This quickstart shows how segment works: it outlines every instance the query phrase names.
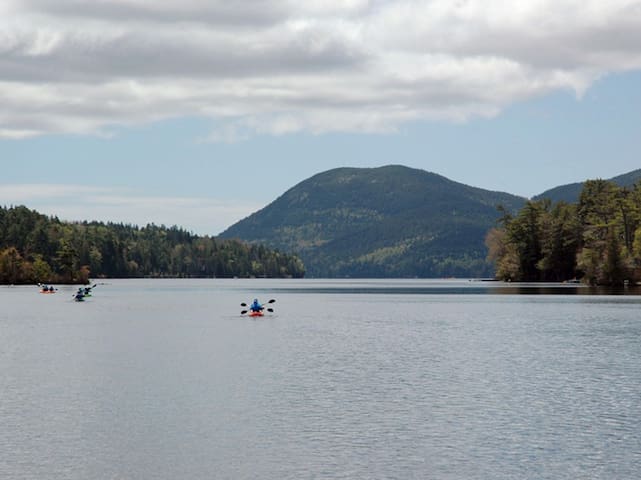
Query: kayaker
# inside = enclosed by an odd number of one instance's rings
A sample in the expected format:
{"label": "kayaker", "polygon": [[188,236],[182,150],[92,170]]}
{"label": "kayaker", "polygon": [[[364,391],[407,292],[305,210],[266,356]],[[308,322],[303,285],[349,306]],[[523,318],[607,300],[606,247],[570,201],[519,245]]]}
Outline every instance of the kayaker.
{"label": "kayaker", "polygon": [[250,306],[250,310],[253,312],[259,312],[263,310],[264,308],[264,306],[263,305],[259,303],[257,299],[256,300],[255,298]]}

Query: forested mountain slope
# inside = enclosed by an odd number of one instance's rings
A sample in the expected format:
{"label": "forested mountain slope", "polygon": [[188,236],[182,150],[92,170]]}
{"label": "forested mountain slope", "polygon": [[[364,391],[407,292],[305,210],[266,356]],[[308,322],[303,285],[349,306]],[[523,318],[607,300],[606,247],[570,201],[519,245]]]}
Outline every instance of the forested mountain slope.
{"label": "forested mountain slope", "polygon": [[266,207],[232,226],[220,235],[224,238],[235,238],[267,245],[285,251],[297,253],[304,262],[308,276],[323,277],[405,277],[484,276],[493,274],[493,266],[486,261],[485,235],[500,215],[496,205],[502,205],[513,213],[524,204],[526,199],[505,193],[489,191],[461,184],[427,171],[393,165],[379,168],[339,168],[315,175],[292,188]]}

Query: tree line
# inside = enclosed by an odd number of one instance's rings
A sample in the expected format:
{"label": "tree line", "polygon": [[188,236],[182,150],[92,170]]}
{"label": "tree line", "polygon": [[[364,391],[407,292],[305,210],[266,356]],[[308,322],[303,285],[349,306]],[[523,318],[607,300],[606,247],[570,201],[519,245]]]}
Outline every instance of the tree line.
{"label": "tree line", "polygon": [[516,281],[563,281],[580,278],[585,283],[596,285],[617,285],[641,281],[641,182],[628,189],[604,180],[591,180],[584,183],[578,203],[553,203],[549,200],[528,201],[515,216],[502,209],[503,215],[497,228],[490,230],[486,237],[489,259],[495,262],[497,279]]}
{"label": "tree line", "polygon": [[23,206],[11,207],[0,207],[0,284],[50,283],[87,283],[89,278],[182,277],[302,277],[305,272],[303,262],[297,257],[258,245],[248,244],[234,239],[224,240],[208,236],[198,236],[176,226],[169,227],[150,224],[144,227],[124,224],[96,222],[62,222],[56,217],[49,217]]}

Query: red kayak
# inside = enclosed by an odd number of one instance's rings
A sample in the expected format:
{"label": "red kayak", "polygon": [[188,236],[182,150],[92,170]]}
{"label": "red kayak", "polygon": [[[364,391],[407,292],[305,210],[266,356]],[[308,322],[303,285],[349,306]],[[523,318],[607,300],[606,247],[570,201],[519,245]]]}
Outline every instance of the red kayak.
{"label": "red kayak", "polygon": [[264,316],[264,312],[262,311],[252,311],[250,310],[248,314],[249,316],[253,317],[257,317]]}

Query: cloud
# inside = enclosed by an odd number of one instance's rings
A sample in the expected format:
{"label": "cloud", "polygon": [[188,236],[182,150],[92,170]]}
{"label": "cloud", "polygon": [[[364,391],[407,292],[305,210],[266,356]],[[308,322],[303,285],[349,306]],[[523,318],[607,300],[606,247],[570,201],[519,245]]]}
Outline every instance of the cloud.
{"label": "cloud", "polygon": [[232,199],[223,201],[218,199],[197,197],[171,197],[144,195],[125,188],[107,188],[82,185],[34,184],[4,185],[0,184],[0,205],[25,205],[44,214],[53,215],[68,221],[109,221],[143,226],[149,223],[169,225],[176,225],[202,235],[215,235],[264,206]]}
{"label": "cloud", "polygon": [[243,2],[184,0],[23,0],[6,2],[0,11],[0,137],[21,138],[54,133],[109,135],[110,129],[177,117],[196,116],[212,118],[221,129],[211,133],[208,141],[238,141],[257,134],[281,135],[294,132],[388,132],[411,120],[426,119],[457,121],[493,116],[512,103],[558,90],[572,90],[579,96],[597,79],[609,73],[641,69],[641,0],[524,0],[506,3],[502,0],[361,0],[339,1],[248,0]]}

